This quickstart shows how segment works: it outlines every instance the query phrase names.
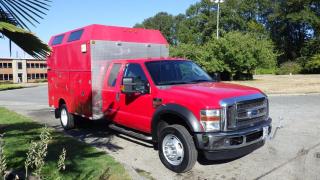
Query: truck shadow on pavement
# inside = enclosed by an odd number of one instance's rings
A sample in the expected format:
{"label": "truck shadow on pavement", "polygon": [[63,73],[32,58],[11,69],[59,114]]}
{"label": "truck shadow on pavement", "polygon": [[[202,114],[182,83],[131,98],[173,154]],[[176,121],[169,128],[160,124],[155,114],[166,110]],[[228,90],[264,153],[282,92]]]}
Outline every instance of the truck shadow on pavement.
{"label": "truck shadow on pavement", "polygon": [[239,159],[245,156],[247,155],[245,155],[237,158],[222,160],[209,160],[205,159],[205,158],[200,152],[198,155],[198,160],[197,158],[198,163],[205,166],[208,165],[215,165],[228,163]]}
{"label": "truck shadow on pavement", "polygon": [[[120,146],[115,143],[115,138],[120,138],[126,141],[148,148],[153,148],[154,150],[158,150],[157,145],[151,142],[145,141],[124,135],[107,127],[109,124],[107,120],[97,120],[93,121],[84,119],[78,116],[75,120],[76,120],[77,127],[72,130],[64,131],[60,124],[55,123],[55,125],[50,124],[47,120],[48,125],[57,130],[65,133],[65,134],[98,148],[106,149],[112,152],[116,152],[125,148]],[[206,160],[200,152],[198,158],[198,163],[202,165],[209,165],[222,164],[230,162],[238,159],[242,157],[233,159],[223,160]],[[46,117],[50,116],[55,117],[52,113],[44,115],[44,110],[40,111],[34,111],[29,114],[33,117]],[[60,121],[57,119],[51,119],[54,121]]]}
{"label": "truck shadow on pavement", "polygon": [[[94,120],[96,121],[85,120],[79,117],[77,117],[76,122],[77,120],[77,125],[76,129],[65,131],[65,133],[71,136],[96,147],[104,149],[106,148],[111,151],[113,152],[117,152],[119,150],[124,148],[117,145],[114,142],[114,138],[117,137],[148,148],[154,148],[153,144],[149,142],[142,141],[138,139],[132,138],[125,135],[119,133],[109,128],[108,127],[109,123],[105,120]],[[62,130],[61,126],[57,126],[56,129],[59,128]]]}
{"label": "truck shadow on pavement", "polygon": [[106,121],[96,121],[84,120],[78,116],[75,120],[76,120],[77,127],[74,129],[66,131],[63,129],[59,122],[60,120],[54,118],[54,112],[50,112],[49,109],[39,109],[41,110],[29,111],[28,116],[40,123],[51,127],[60,132],[63,132],[65,135],[70,136],[79,140],[86,143],[99,148],[107,149],[113,152],[115,152],[123,148],[113,143],[112,141],[117,133],[108,128],[107,125],[108,125]]}
{"label": "truck shadow on pavement", "polygon": [[[105,120],[101,120],[93,121],[84,120],[80,118],[78,124],[77,129],[69,131],[66,133],[85,142],[87,138],[92,139],[89,143],[94,146],[101,148],[106,148],[111,151],[115,152],[123,148],[116,145],[112,142],[114,136],[148,148],[153,148],[154,150],[158,150],[157,144],[154,144],[151,142],[146,141],[127,136],[118,132],[108,128],[108,122]],[[211,165],[228,163],[243,157],[247,155],[238,158],[223,160],[209,160],[205,159],[201,152],[198,157],[198,163],[202,165]]]}

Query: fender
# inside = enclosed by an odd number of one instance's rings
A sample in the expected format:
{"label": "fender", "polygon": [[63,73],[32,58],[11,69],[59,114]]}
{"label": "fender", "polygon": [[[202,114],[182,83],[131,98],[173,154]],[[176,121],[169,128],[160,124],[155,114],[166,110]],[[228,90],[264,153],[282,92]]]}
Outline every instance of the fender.
{"label": "fender", "polygon": [[203,130],[198,120],[191,111],[187,109],[187,108],[177,104],[166,104],[161,106],[155,111],[155,112],[152,119],[152,139],[156,140],[157,138],[157,130],[156,132],[158,122],[160,121],[160,116],[167,113],[176,115],[183,119],[188,126],[191,131],[194,132],[202,132]]}

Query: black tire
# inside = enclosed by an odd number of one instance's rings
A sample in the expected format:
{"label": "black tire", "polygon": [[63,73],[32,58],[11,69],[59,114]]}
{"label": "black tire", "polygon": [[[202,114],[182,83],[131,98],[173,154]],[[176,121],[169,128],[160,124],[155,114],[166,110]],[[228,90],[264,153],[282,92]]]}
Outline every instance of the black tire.
{"label": "black tire", "polygon": [[[60,121],[61,125],[65,130],[69,130],[75,128],[75,124],[74,120],[75,118],[73,114],[69,113],[66,105],[64,104],[62,105],[61,106],[59,111],[60,113]],[[62,113],[67,113],[65,114]],[[62,118],[67,118],[65,119]]]}
{"label": "black tire", "polygon": [[[181,125],[171,125],[162,129],[160,133],[159,141],[158,142],[159,156],[162,163],[169,169],[177,173],[181,173],[186,172],[192,169],[195,164],[196,163],[198,154],[193,138],[185,127]],[[166,156],[163,151],[163,143],[164,139],[168,136],[168,137],[172,136],[172,135],[179,140],[182,144],[182,148],[184,152],[184,154],[182,160],[180,164],[176,164],[170,163],[166,157]]]}

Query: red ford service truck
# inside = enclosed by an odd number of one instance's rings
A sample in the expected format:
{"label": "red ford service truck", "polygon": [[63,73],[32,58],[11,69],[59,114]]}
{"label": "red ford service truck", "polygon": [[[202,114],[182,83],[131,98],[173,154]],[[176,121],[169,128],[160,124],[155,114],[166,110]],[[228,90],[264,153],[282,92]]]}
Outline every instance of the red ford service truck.
{"label": "red ford service truck", "polygon": [[196,162],[199,153],[207,159],[212,160],[232,159],[243,156],[264,145],[267,138],[271,131],[271,120],[269,116],[268,97],[258,89],[243,86],[217,82],[191,60],[168,58],[168,43],[159,31],[134,28],[117,27],[98,25],[92,25],[54,36],[49,41],[52,51],[47,60],[48,64],[48,91],[49,105],[55,109],[56,118],[60,118],[62,127],[67,130],[75,127],[75,117],[82,116],[89,120],[105,119],[110,122],[110,128],[125,134],[147,141],[151,141],[158,146],[159,156],[163,164],[169,169],[177,173],[189,171]]}

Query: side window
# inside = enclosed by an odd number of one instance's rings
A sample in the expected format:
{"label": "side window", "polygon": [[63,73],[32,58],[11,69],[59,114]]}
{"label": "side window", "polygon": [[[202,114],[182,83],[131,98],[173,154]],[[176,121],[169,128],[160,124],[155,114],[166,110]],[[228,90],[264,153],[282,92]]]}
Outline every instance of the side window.
{"label": "side window", "polygon": [[118,76],[121,65],[122,64],[113,64],[113,65],[108,78],[108,86],[110,87],[114,87],[116,84],[117,76]]}
{"label": "side window", "polygon": [[54,37],[53,41],[52,41],[51,45],[57,45],[62,43],[64,36],[64,34]]}
{"label": "side window", "polygon": [[69,42],[75,41],[80,39],[84,30],[82,29],[80,30],[78,30],[71,33],[68,39],[68,43]]}
{"label": "side window", "polygon": [[147,82],[147,79],[144,72],[143,71],[140,65],[138,64],[127,64],[127,66],[125,72],[124,77],[133,77],[135,82]]}

